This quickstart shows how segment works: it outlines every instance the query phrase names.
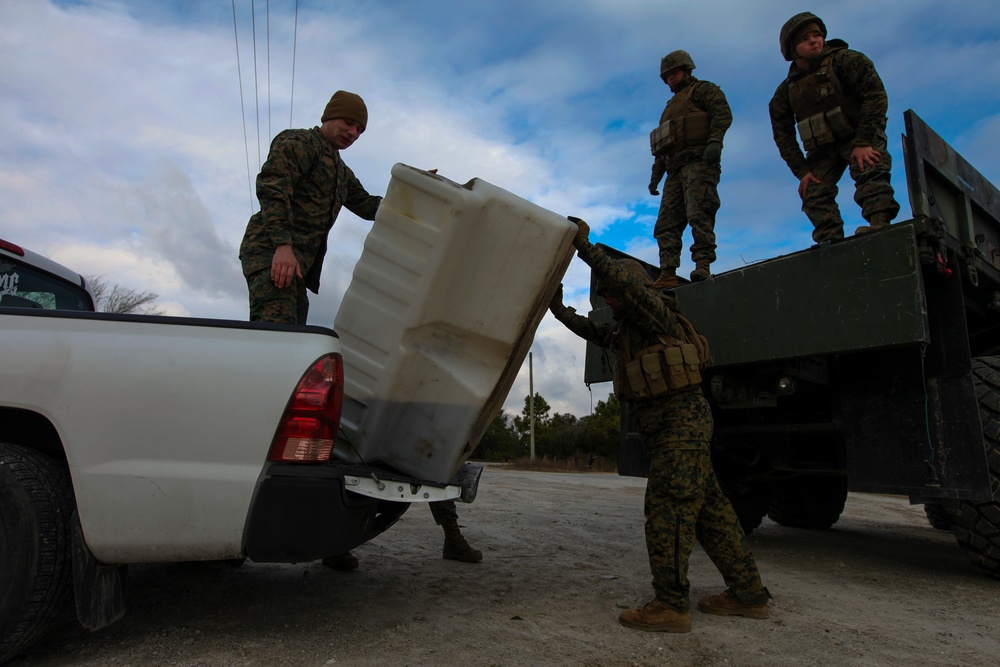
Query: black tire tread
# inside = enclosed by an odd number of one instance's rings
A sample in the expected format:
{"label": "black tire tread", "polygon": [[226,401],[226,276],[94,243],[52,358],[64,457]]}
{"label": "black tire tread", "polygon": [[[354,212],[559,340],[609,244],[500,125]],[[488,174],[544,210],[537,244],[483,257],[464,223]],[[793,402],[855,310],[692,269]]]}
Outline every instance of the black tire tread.
{"label": "black tire tread", "polygon": [[982,502],[963,500],[943,500],[942,505],[947,512],[953,534],[968,559],[993,577],[1000,579],[1000,357],[984,357],[973,360],[973,374],[979,406],[991,482],[992,498]]}
{"label": "black tire tread", "polygon": [[4,557],[5,549],[20,548],[32,543],[37,548],[36,561],[32,572],[11,572],[9,562],[0,562],[0,577],[24,577],[27,590],[16,599],[0,600],[0,663],[6,662],[35,642],[49,629],[68,600],[71,592],[70,517],[73,506],[72,494],[67,473],[52,459],[36,451],[23,447],[0,442],[0,484],[18,488],[0,488],[0,492],[6,501],[17,496],[28,501],[17,506],[3,508],[4,512],[32,512],[36,530],[13,545],[0,545],[0,557]]}

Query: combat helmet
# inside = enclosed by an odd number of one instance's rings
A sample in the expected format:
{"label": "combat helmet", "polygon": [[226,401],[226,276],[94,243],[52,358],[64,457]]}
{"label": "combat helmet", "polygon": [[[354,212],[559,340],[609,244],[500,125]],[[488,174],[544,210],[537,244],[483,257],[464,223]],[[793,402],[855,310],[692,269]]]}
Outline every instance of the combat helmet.
{"label": "combat helmet", "polygon": [[[640,262],[636,260],[628,258],[617,260],[621,268],[641,279],[644,285],[648,286],[652,282],[652,278]],[[602,297],[606,289],[606,285],[603,281],[598,280],[594,287],[595,292]]]}
{"label": "combat helmet", "polygon": [[786,61],[793,61],[795,58],[795,45],[791,43],[794,38],[802,27],[809,23],[816,23],[823,38],[826,39],[827,35],[827,29],[823,21],[817,16],[809,12],[802,12],[794,16],[784,23],[781,29],[779,39],[781,51]]}
{"label": "combat helmet", "polygon": [[668,72],[676,68],[683,68],[690,71],[696,68],[695,64],[688,52],[681,50],[677,50],[668,54],[661,59],[660,74],[662,80],[666,83],[666,76]]}

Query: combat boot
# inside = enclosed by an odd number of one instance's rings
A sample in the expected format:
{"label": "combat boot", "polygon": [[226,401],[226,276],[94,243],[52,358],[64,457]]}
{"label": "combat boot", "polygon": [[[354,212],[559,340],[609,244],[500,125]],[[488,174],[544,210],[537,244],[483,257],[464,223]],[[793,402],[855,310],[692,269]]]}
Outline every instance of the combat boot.
{"label": "combat boot", "polygon": [[650,286],[652,289],[659,290],[671,288],[678,286],[679,282],[676,273],[676,269],[672,267],[662,269],[659,276],[657,278]]}
{"label": "combat boot", "polygon": [[766,619],[769,615],[769,606],[767,602],[756,604],[743,603],[732,595],[729,589],[719,594],[703,596],[698,602],[698,607],[702,612],[724,616],[740,616],[755,619]]}
{"label": "combat boot", "polygon": [[442,524],[445,534],[445,539],[442,557],[445,559],[454,560],[471,563],[476,563],[482,561],[482,552],[471,547],[464,538],[456,521],[449,521]]}
{"label": "combat boot", "polygon": [[324,565],[333,569],[340,571],[351,571],[357,569],[359,565],[358,559],[349,552],[345,553],[326,557],[322,561]]}
{"label": "combat boot", "polygon": [[638,609],[630,609],[620,612],[619,619],[621,624],[630,628],[647,631],[662,632],[685,633],[691,631],[691,623],[690,612],[682,612],[655,599]]}
{"label": "combat boot", "polygon": [[705,280],[711,277],[710,270],[710,261],[706,259],[700,259],[696,261],[696,267],[690,274],[691,281],[696,282]]}
{"label": "combat boot", "polygon": [[868,225],[859,226],[855,231],[855,235],[863,235],[879,229],[885,228],[889,226],[889,215],[885,213],[874,213],[871,218]]}

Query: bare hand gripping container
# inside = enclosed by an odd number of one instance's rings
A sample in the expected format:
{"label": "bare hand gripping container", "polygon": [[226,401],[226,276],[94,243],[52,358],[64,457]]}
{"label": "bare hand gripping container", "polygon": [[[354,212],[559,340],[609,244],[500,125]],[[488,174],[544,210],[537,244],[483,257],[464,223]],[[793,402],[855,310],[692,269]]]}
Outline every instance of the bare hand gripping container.
{"label": "bare hand gripping container", "polygon": [[565,218],[477,178],[462,185],[426,171],[397,163],[334,323],[343,351],[345,392],[340,434],[334,456],[352,462],[380,463],[419,479],[441,483],[449,481],[469,456],[503,404],[530,347],[536,329],[572,257],[576,226]]}

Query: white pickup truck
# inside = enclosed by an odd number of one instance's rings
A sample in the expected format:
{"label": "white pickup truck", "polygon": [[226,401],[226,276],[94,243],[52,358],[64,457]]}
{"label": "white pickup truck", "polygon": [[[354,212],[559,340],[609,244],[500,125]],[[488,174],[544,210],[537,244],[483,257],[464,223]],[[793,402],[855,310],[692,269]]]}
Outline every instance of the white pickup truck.
{"label": "white pickup truck", "polygon": [[[549,300],[570,259],[571,223],[478,180],[462,185],[398,164],[338,317],[344,340],[330,328],[94,312],[94,301],[81,275],[11,243],[0,240],[0,663],[7,661],[42,636],[70,596],[82,626],[97,630],[125,614],[126,564],[210,560],[304,562],[347,551],[387,530],[414,502],[475,498],[481,467],[466,461],[504,399]],[[502,252],[484,282],[448,280],[447,272],[488,264],[475,255]],[[415,233],[434,251],[412,246]],[[371,290],[391,293],[388,302]],[[345,385],[345,370],[357,378]]]}

